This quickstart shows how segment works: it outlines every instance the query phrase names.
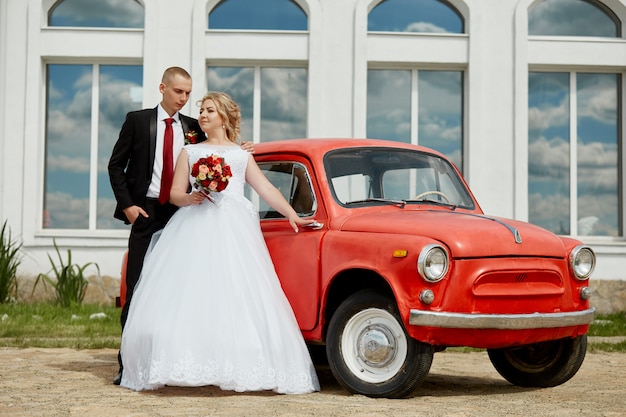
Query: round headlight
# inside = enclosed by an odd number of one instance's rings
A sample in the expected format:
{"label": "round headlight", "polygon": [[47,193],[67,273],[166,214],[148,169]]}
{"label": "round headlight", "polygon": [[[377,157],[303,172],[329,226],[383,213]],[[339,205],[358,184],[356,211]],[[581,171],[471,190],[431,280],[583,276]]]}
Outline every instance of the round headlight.
{"label": "round headlight", "polygon": [[437,282],[444,278],[449,266],[449,261],[447,251],[440,245],[431,244],[423,248],[418,259],[418,272],[424,279],[430,282]]}
{"label": "round headlight", "polygon": [[587,280],[595,268],[596,258],[592,249],[586,246],[578,245],[570,254],[570,265],[576,278],[580,280]]}

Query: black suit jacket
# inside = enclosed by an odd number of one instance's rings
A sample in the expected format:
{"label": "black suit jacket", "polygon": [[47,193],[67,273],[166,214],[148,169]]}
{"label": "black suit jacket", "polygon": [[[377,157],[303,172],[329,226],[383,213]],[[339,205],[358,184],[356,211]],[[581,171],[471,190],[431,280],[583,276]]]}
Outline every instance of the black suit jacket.
{"label": "black suit jacket", "polygon": [[[133,205],[145,207],[146,195],[151,181],[155,156],[157,125],[157,108],[156,108],[129,112],[120,131],[119,137],[113,149],[108,168],[110,182],[117,202],[114,217],[124,221],[128,225],[129,221],[122,210]],[[178,113],[184,133],[195,131],[199,136],[203,134],[196,119]]]}

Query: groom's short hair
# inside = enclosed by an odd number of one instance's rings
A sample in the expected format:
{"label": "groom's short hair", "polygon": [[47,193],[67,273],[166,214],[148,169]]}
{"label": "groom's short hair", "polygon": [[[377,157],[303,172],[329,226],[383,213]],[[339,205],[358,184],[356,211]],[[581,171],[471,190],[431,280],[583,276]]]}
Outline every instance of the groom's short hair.
{"label": "groom's short hair", "polygon": [[191,79],[191,77],[189,73],[184,69],[180,67],[174,66],[175,67],[170,67],[165,70],[162,77],[162,83],[166,84],[170,81],[176,76],[174,75],[179,75],[186,79]]}

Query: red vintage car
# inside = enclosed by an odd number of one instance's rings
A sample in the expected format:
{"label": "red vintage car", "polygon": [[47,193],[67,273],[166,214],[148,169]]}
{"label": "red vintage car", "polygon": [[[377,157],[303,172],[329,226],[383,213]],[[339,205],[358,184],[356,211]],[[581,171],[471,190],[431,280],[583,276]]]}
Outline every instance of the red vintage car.
{"label": "red vintage car", "polygon": [[299,139],[256,144],[255,159],[270,181],[279,188],[300,216],[315,219],[316,223],[295,235],[283,217],[250,192],[250,198],[258,204],[262,230],[284,290],[292,306],[306,341],[313,347],[324,346],[328,364],[337,381],[349,391],[372,397],[400,398],[411,394],[428,375],[434,353],[456,345],[485,349],[496,370],[512,384],[528,387],[552,387],[566,382],[576,374],[586,355],[588,324],[594,320],[595,309],[590,307],[588,281],[596,262],[593,250],[576,239],[560,236],[528,223],[484,214],[456,167],[444,155],[427,148],[383,140],[353,139]]}

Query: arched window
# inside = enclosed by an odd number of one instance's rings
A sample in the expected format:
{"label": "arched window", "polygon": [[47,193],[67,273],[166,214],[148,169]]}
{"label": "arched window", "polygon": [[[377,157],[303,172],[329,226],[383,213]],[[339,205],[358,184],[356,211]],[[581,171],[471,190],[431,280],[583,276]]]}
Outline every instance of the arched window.
{"label": "arched window", "polygon": [[[45,143],[38,143],[36,147],[44,149],[44,170],[41,228],[72,230],[78,234],[129,228],[112,217],[115,201],[108,178],[107,165],[126,112],[142,108],[143,92],[143,39],[144,7],[139,0],[62,0],[44,2],[43,14],[48,17],[47,24],[41,28],[42,48],[38,53],[43,63],[45,96],[45,122],[43,128]],[[85,31],[84,27],[93,28],[108,28],[104,31]],[[94,59],[94,44],[98,45],[98,57]],[[50,41],[62,36],[63,42]],[[65,27],[61,34],[55,27]]]}
{"label": "arched window", "polygon": [[[456,47],[449,48],[450,55],[444,58],[449,62],[460,61],[452,65],[442,65],[441,56],[436,56],[436,51],[424,49],[428,44],[426,38],[436,37],[441,42],[450,42],[456,46],[458,42],[465,41],[467,36],[463,34],[465,23],[459,12],[446,1],[432,0],[417,1],[403,0],[386,0],[375,6],[368,14],[368,32],[369,44],[385,52],[385,60],[389,60],[391,51],[398,51],[391,58],[400,63],[403,69],[396,69],[397,65],[388,64],[394,68],[385,68],[385,64],[374,58],[375,64],[370,64],[367,75],[367,108],[366,137],[385,139],[422,145],[438,150],[453,160],[459,169],[463,170],[463,128],[464,72],[457,68],[468,65],[465,56],[455,55]],[[368,55],[374,57],[377,52],[368,50]],[[416,32],[421,32],[418,37],[412,35]],[[397,46],[402,41],[402,47]]]}
{"label": "arched window", "polygon": [[541,0],[531,6],[528,13],[528,35],[557,36],[586,36],[609,37],[621,37],[621,29],[619,20],[615,14],[600,3],[592,0]]}
{"label": "arched window", "polygon": [[[543,56],[543,62],[530,62],[528,85],[528,205],[529,221],[559,234],[578,236],[588,235],[618,237],[624,234],[624,207],[622,203],[624,193],[622,156],[624,145],[622,108],[624,104],[622,73],[606,71],[606,65],[611,56],[610,49],[616,42],[594,41],[593,48],[599,53],[581,65],[581,50],[589,51],[586,36],[619,38],[622,29],[613,13],[598,2],[578,0],[543,0],[532,5],[529,11],[529,35],[562,36],[578,36],[565,43],[561,38],[535,40],[530,46],[530,56]],[[550,61],[550,54],[540,53],[542,48],[553,51],[559,48],[559,53],[554,62]]]}
{"label": "arched window", "polygon": [[422,1],[408,0],[385,0],[378,4],[368,15],[368,31],[410,32],[427,33],[464,33],[464,20],[457,10],[445,1],[439,0],[426,0]]}
{"label": "arched window", "polygon": [[[308,17],[296,0],[222,0],[209,11],[206,41],[207,78],[207,90],[226,91],[242,106],[242,139],[257,142],[306,137],[308,112]],[[262,63],[253,57],[262,57]],[[283,46],[277,48],[277,43]]]}
{"label": "arched window", "polygon": [[139,0],[121,0],[116,2],[97,0],[58,0],[50,9],[48,15],[48,26],[77,27],[89,27],[136,28],[144,28],[144,9]]}
{"label": "arched window", "polygon": [[256,30],[296,30],[303,31],[307,30],[307,16],[297,3],[291,0],[223,0],[209,12],[208,29]]}

